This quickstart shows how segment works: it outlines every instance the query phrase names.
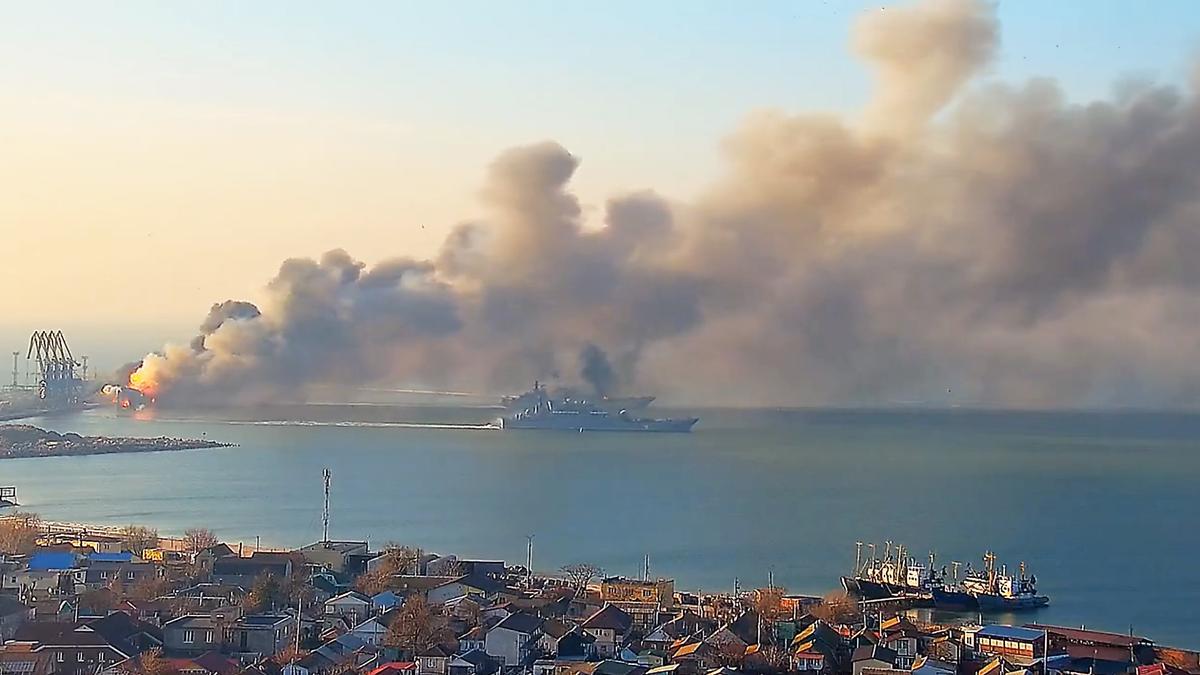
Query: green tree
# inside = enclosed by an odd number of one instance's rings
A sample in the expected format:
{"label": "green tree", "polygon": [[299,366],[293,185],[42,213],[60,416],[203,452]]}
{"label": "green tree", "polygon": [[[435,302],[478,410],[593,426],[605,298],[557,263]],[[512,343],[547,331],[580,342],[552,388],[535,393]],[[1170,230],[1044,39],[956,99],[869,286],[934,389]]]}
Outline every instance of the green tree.
{"label": "green tree", "polygon": [[245,609],[250,612],[261,612],[276,609],[286,598],[286,593],[278,577],[269,573],[257,576],[245,600]]}

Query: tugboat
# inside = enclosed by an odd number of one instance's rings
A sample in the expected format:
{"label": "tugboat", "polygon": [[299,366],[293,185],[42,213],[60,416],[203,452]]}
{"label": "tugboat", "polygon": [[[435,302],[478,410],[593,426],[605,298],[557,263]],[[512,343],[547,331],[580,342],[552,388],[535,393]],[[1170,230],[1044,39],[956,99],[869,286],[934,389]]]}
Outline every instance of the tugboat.
{"label": "tugboat", "polygon": [[982,571],[969,570],[963,579],[954,586],[932,590],[935,608],[956,611],[971,611],[975,610],[992,612],[1036,609],[1049,604],[1049,597],[1038,593],[1036,575],[1027,574],[1025,562],[1020,563],[1019,574],[1015,577],[1009,574],[1003,564],[997,572],[995,554],[989,551],[983,557],[985,565]]}
{"label": "tugboat", "polygon": [[941,576],[935,569],[935,556],[930,552],[928,565],[919,562],[914,558],[908,557],[904,546],[887,541],[883,558],[876,558],[876,544],[867,544],[869,555],[863,558],[863,542],[856,542],[856,559],[854,575],[841,577],[843,587],[852,596],[868,600],[874,600],[925,595],[942,585]]}

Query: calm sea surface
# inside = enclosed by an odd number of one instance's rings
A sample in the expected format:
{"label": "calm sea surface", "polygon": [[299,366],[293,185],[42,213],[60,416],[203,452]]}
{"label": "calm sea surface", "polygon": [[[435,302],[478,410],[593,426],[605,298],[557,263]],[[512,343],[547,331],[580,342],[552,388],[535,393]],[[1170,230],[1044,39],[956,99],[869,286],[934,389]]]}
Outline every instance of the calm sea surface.
{"label": "calm sea surface", "polygon": [[917,556],[934,549],[942,562],[977,561],[989,547],[1011,566],[1026,560],[1053,604],[1032,616],[1010,618],[1139,632],[1167,644],[1200,647],[1196,624],[1200,616],[1200,415],[1131,413],[1029,413],[953,411],[706,411],[692,435],[514,432],[421,426],[435,423],[470,424],[489,420],[494,411],[364,406],[306,406],[186,416],[163,412],[132,417],[105,410],[32,421],[44,427],[87,434],[206,437],[240,444],[229,449],[0,461],[0,483],[18,485],[22,504],[46,518],[116,524],[147,523],[167,533],[205,525],[227,539],[297,546],[320,538],[321,468],[332,468],[332,535],[413,544],[432,550],[524,562],[527,533],[535,534],[535,567],[548,570],[576,560],[598,563],[611,573],[640,574],[642,556],[649,553],[653,574],[674,576],[680,587],[714,590],[764,585],[772,567],[777,581],[795,592],[826,593],[853,564],[855,541],[903,541]]}

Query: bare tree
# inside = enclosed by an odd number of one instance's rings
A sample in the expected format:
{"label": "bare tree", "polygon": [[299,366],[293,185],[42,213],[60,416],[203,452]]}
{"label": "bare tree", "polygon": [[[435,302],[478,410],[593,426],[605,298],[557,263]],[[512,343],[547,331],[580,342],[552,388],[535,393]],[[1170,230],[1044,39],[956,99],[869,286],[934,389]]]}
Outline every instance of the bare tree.
{"label": "bare tree", "polygon": [[584,589],[593,579],[602,575],[604,571],[600,566],[590,563],[576,563],[562,566],[560,570],[567,578],[571,585],[578,590]]}
{"label": "bare tree", "polygon": [[0,521],[0,553],[11,554],[27,554],[33,550],[42,531],[42,522],[38,514],[26,512],[17,512]]}
{"label": "bare tree", "polygon": [[755,589],[753,596],[753,608],[765,623],[772,624],[784,615],[783,600],[786,591],[778,586],[772,587]]}
{"label": "bare tree", "polygon": [[830,623],[844,623],[855,620],[858,616],[858,607],[854,599],[846,591],[834,590],[823,596],[822,602],[811,610],[811,615]]}
{"label": "bare tree", "polygon": [[140,557],[144,555],[146,550],[157,547],[159,539],[157,530],[150,528],[131,524],[125,527],[121,533],[122,545],[129,551]]}
{"label": "bare tree", "polygon": [[220,541],[212,530],[205,528],[190,528],[184,531],[183,539],[187,552],[193,555],[217,545]]}
{"label": "bare tree", "polygon": [[406,600],[384,637],[384,645],[398,649],[409,658],[438,644],[446,638],[447,624],[446,618],[427,604],[425,600],[418,595],[413,595]]}
{"label": "bare tree", "polygon": [[163,656],[161,648],[155,647],[143,653],[126,664],[121,670],[132,675],[178,675],[178,670]]}

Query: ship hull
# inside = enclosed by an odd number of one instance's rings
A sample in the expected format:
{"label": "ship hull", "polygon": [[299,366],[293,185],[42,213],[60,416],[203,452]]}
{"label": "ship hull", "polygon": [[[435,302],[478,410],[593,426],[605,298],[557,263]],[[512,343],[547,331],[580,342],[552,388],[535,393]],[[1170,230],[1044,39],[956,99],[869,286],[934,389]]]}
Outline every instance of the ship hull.
{"label": "ship hull", "polygon": [[950,611],[973,611],[979,609],[979,603],[974,595],[965,592],[959,591],[939,589],[932,589],[933,604],[935,609]]}
{"label": "ship hull", "polygon": [[540,430],[582,432],[641,432],[664,433],[688,433],[697,422],[699,418],[669,419],[614,419],[607,416],[575,415],[541,415],[523,417],[501,418],[500,427],[507,430]]}
{"label": "ship hull", "polygon": [[867,600],[880,600],[895,597],[897,593],[894,587],[876,581],[855,577],[848,577],[842,576],[842,585],[850,595]]}
{"label": "ship hull", "polygon": [[980,611],[1013,611],[1032,610],[1049,605],[1049,597],[1039,595],[1024,595],[1009,597],[982,593],[975,596]]}

